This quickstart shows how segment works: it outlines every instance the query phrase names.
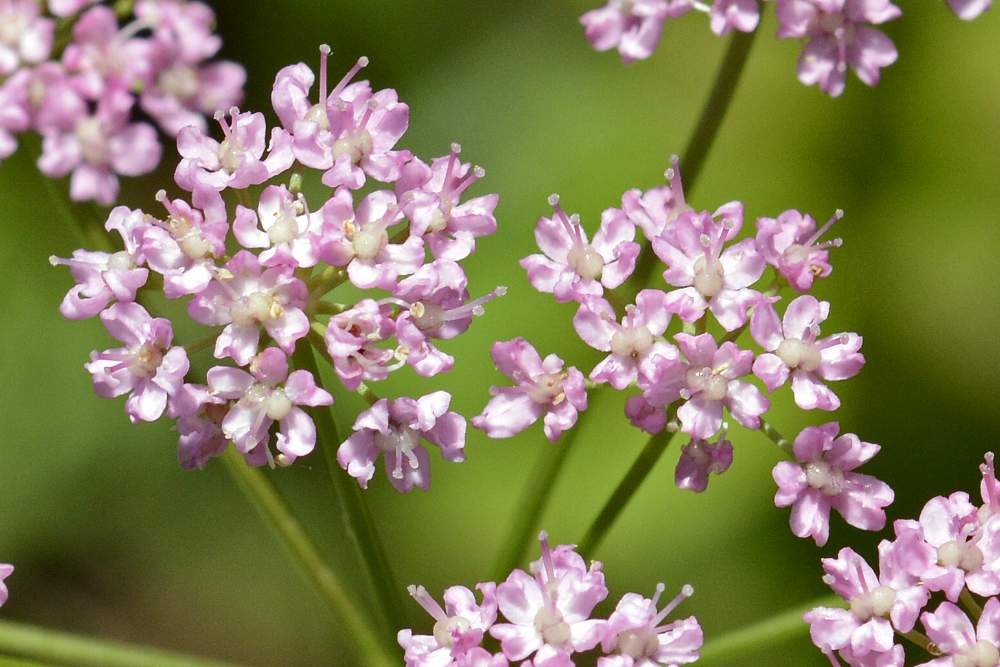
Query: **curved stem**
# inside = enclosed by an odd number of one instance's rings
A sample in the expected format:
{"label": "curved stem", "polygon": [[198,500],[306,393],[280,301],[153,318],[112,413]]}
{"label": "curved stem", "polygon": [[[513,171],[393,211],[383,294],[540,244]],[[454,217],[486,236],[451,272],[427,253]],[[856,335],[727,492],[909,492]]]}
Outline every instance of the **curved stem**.
{"label": "curved stem", "polygon": [[579,552],[586,558],[590,558],[603,541],[615,521],[661,457],[674,436],[673,432],[664,430],[650,439],[593,522],[579,545]]}
{"label": "curved stem", "polygon": [[[0,621],[0,652],[52,664],[69,665],[76,667],[234,667],[229,663],[165,651],[154,647],[86,637],[35,626],[7,621]],[[0,659],[0,665],[7,663]]]}
{"label": "curved stem", "polygon": [[248,465],[234,448],[228,448],[222,457],[227,469],[264,520],[274,531],[282,543],[286,546],[313,586],[329,607],[346,626],[349,635],[354,638],[359,648],[358,657],[373,664],[393,665],[397,663],[396,657],[389,653],[369,623],[367,617],[350,596],[337,576],[322,559],[317,548],[307,535],[303,527],[295,518],[268,478],[259,470]]}
{"label": "curved stem", "polygon": [[549,443],[543,455],[543,460],[526,485],[521,495],[514,517],[513,524],[496,563],[494,577],[499,581],[505,579],[508,573],[520,566],[527,546],[537,534],[541,516],[548,503],[555,485],[555,481],[580,429],[572,429],[561,442]]}
{"label": "curved stem", "polygon": [[[699,178],[710,150],[717,136],[730,105],[758,30],[748,33],[734,32],[705,104],[698,118],[693,132],[681,157],[681,170],[686,195],[690,196]],[[645,240],[633,277],[630,281],[637,290],[645,286],[656,267],[658,260],[652,250],[649,240]]]}
{"label": "curved stem", "polygon": [[705,665],[714,663],[719,665],[746,664],[756,664],[749,658],[759,651],[770,648],[783,641],[808,634],[808,626],[802,618],[803,614],[814,608],[824,606],[841,607],[844,601],[838,596],[824,596],[748,626],[733,631],[705,644],[698,665]]}
{"label": "curved stem", "polygon": [[785,438],[768,422],[762,418],[760,420],[760,431],[764,434],[777,446],[782,450],[783,454],[790,457],[795,460],[795,455],[792,442]]}
{"label": "curved stem", "polygon": [[[402,598],[386,552],[380,540],[375,524],[356,482],[342,470],[336,459],[336,452],[341,440],[330,409],[321,407],[308,410],[316,423],[319,438],[318,447],[322,450],[334,490],[342,509],[340,513],[347,532],[353,543],[376,596],[383,620],[386,624],[387,639],[395,643],[396,632],[407,625]],[[295,367],[309,371],[313,376],[318,387],[323,387],[315,355],[311,345],[299,344],[293,356]]]}

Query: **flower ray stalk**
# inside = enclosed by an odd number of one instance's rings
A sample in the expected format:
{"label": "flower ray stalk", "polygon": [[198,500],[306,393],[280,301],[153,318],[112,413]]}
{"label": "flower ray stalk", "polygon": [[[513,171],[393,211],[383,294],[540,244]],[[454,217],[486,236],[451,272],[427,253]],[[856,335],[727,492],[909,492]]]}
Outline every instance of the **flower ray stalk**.
{"label": "flower ray stalk", "polygon": [[[686,191],[691,192],[701,172],[705,160],[723,121],[748,58],[756,33],[734,33],[710,93],[685,152],[683,166]],[[550,453],[544,469],[528,483],[524,501],[518,511],[519,518],[504,541],[503,552],[498,560],[498,571],[508,571],[512,568],[534,538],[534,531],[551,498],[551,491],[567,458],[569,446],[593,410],[581,414],[575,427],[565,441],[557,444],[562,450]],[[631,282],[637,292],[648,283],[657,263],[657,259],[649,243],[645,241]],[[645,458],[649,449],[657,450],[657,438],[651,438],[631,469],[631,474]],[[622,503],[626,502],[635,489],[628,491],[620,486],[615,493],[623,492]],[[606,518],[613,522],[620,511],[620,507]],[[637,482],[641,483],[645,475],[637,475]],[[662,453],[661,449],[652,461],[657,460]]]}
{"label": "flower ray stalk", "polygon": [[[218,661],[166,651],[149,646],[97,639],[9,621],[0,621],[0,652],[24,657],[53,664],[70,664],[82,667],[233,667],[232,663]],[[9,664],[27,664],[17,661]],[[32,663],[41,667],[41,663]]]}
{"label": "flower ray stalk", "polygon": [[248,466],[236,450],[229,448],[222,456],[228,470],[254,506],[287,547],[327,604],[347,626],[350,635],[354,637],[359,649],[358,654],[364,656],[374,664],[395,664],[395,658],[387,651],[385,642],[380,641],[364,613],[356,607],[335,573],[325,563],[314,545],[265,475],[255,468]]}
{"label": "flower ray stalk", "polygon": [[[388,639],[394,643],[395,630],[406,625],[403,602],[387,555],[378,535],[377,530],[359,488],[350,477],[344,475],[336,458],[337,446],[342,442],[329,407],[319,407],[308,410],[317,425],[318,441],[329,470],[331,481],[341,507],[341,517],[376,595],[381,614],[381,619],[387,626]],[[311,372],[318,387],[322,387],[322,381],[314,351],[310,345],[299,345],[293,357],[293,362],[297,367]]]}

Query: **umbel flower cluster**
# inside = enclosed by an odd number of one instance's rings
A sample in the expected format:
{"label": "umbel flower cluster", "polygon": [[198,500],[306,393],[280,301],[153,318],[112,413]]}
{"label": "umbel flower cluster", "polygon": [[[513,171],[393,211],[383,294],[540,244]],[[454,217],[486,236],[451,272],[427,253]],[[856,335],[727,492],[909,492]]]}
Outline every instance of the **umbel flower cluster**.
{"label": "umbel flower cluster", "polygon": [[675,598],[660,607],[665,585],[659,583],[651,599],[636,593],[625,594],[607,619],[593,618],[595,607],[609,596],[601,562],[586,564],[573,545],[550,546],[545,532],[540,535],[541,558],[531,563],[527,572],[516,568],[502,583],[487,582],[476,584],[481,598],[464,586],[452,586],[444,591],[444,608],[421,586],[409,586],[409,592],[435,621],[430,635],[417,635],[407,628],[397,633],[407,667],[505,667],[514,660],[530,667],[572,667],[574,653],[597,653],[597,667],[646,667],[695,663],[703,643],[703,632],[696,617],[664,622],[678,605],[693,594],[693,588],[686,584]]}
{"label": "umbel flower cluster", "polygon": [[[840,239],[821,240],[843,214],[839,211],[823,225],[795,210],[757,219],[755,236],[738,239],[744,222],[744,204],[730,201],[713,212],[696,210],[686,201],[676,156],[666,186],[625,192],[621,208],[605,209],[597,232],[590,238],[577,215],[567,215],[555,194],[549,199],[554,214],[539,220],[534,233],[541,252],[520,260],[533,287],[560,302],[577,302],[574,329],[584,342],[606,355],[587,375],[591,383],[640,392],[627,398],[625,414],[634,426],[654,435],[666,430],[688,435],[674,476],[679,487],[703,492],[710,474],[727,471],[734,457],[724,415],[747,429],[760,429],[779,445],[788,459],[774,467],[778,507],[792,506],[791,527],[796,536],[813,538],[819,546],[827,542],[830,510],[835,508],[849,524],[865,530],[881,530],[886,520],[884,509],[893,501],[892,489],[877,479],[855,471],[880,450],[852,434],[840,434],[837,421],[805,429],[790,443],[762,418],[771,406],[768,395],[789,385],[798,408],[828,412],[838,409],[841,401],[828,384],[854,377],[864,365],[861,336],[855,333],[822,333],[831,305],[808,294],[817,280],[831,274],[830,249],[841,245]],[[492,437],[509,437],[542,417],[546,434],[554,441],[587,406],[585,376],[553,354],[542,360],[526,339],[495,343],[492,354],[498,368],[517,385],[493,389],[494,399],[472,423]],[[646,278],[634,274],[641,248],[635,237],[639,228],[659,260],[667,289],[640,289],[629,303],[613,290]],[[759,350],[745,349],[738,341],[747,328]],[[783,305],[779,293],[785,287],[796,297]]]}
{"label": "umbel flower cluster", "polygon": [[108,207],[117,200],[120,176],[137,176],[152,171],[160,161],[162,149],[154,126],[134,118],[140,110],[172,139],[186,125],[206,130],[205,115],[241,102],[246,74],[242,66],[228,61],[211,61],[221,47],[221,39],[215,32],[215,15],[207,5],[186,0],[138,0],[103,4],[88,0],[5,0],[0,3],[0,160],[17,150],[17,135],[31,130],[42,136],[42,152],[37,165],[48,178],[70,177],[70,197],[75,201],[93,200]]}
{"label": "umbel flower cluster", "polygon": [[[308,369],[291,370],[289,360],[313,347],[327,359],[346,388],[360,391],[372,404],[358,418],[336,458],[365,487],[381,455],[391,483],[401,491],[430,485],[429,459],[423,440],[437,446],[446,460],[463,461],[466,420],[449,409],[451,396],[441,390],[416,398],[377,399],[367,386],[406,366],[427,378],[450,370],[455,360],[437,345],[464,332],[488,300],[503,293],[503,287],[471,300],[461,262],[473,252],[478,238],[495,232],[497,194],[461,200],[485,171],[459,160],[459,146],[428,163],[395,146],[408,128],[409,110],[392,89],[373,90],[368,82],[352,80],[368,61],[363,57],[331,88],[327,80],[328,47],[322,46],[317,93],[313,70],[301,63],[280,70],[272,88],[272,104],[281,124],[268,135],[263,113],[235,109],[216,114],[220,140],[195,125],[182,128],[176,139],[181,158],[174,174],[177,185],[191,196],[173,199],[159,191],[160,213],[116,207],[105,225],[122,239],[118,252],[76,250],[70,259],[51,258],[53,263],[68,266],[77,282],[62,302],[61,313],[72,320],[98,316],[121,346],[92,354],[87,366],[99,396],[128,396],[125,408],[132,422],[153,421],[165,416],[177,422],[180,462],[186,468],[202,467],[232,442],[251,465],[289,464],[314,450],[317,429],[304,407],[329,406],[334,400]],[[184,346],[174,343],[174,321],[152,315],[141,302],[154,293],[185,301],[188,318],[207,329],[207,335]],[[325,195],[310,202],[300,188],[304,177],[292,167],[313,171],[325,187]],[[189,356],[209,347],[217,364],[196,378]],[[339,286],[353,286],[357,300],[336,303],[329,296]],[[230,208],[224,195],[232,195],[243,203]]]}
{"label": "umbel flower cluster", "polygon": [[[834,98],[844,92],[848,68],[852,69],[863,83],[872,87],[880,81],[881,69],[894,63],[899,55],[891,39],[876,27],[901,16],[903,11],[890,0],[774,0],[779,27],[776,35],[780,39],[796,39],[804,44],[798,64],[798,78],[805,85],[816,85]],[[720,37],[733,31],[754,32],[759,26],[763,0],[715,0],[706,3],[695,0],[610,0],[605,6],[588,12],[581,17],[589,42],[599,51],[617,49],[625,62],[648,58],[659,44],[666,21],[697,11],[708,15],[711,31]],[[990,8],[993,0],[948,0],[949,7],[962,20],[972,20]]]}
{"label": "umbel flower cluster", "polygon": [[[837,558],[823,559],[824,581],[849,604],[849,609],[820,607],[803,615],[810,626],[812,639],[834,665],[840,665],[838,656],[853,666],[903,667],[905,656],[901,638],[920,650],[910,649],[911,660],[917,652],[923,656],[919,664],[937,667],[993,667],[1000,664],[1000,483],[996,478],[993,453],[987,453],[981,469],[981,503],[975,503],[965,491],[929,499],[916,520],[897,520],[894,524],[895,539],[878,544],[878,572],[860,555],[850,548],[841,549]],[[916,630],[918,619],[925,633]]]}

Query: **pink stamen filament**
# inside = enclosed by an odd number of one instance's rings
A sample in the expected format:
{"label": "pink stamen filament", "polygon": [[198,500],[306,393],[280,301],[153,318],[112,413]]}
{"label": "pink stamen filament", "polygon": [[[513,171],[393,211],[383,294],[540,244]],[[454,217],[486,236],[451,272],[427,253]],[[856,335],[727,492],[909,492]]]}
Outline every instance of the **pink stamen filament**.
{"label": "pink stamen filament", "polygon": [[331,51],[330,46],[326,44],[319,46],[320,54],[319,94],[319,103],[323,109],[325,109],[327,100],[327,73],[328,57]]}
{"label": "pink stamen filament", "polygon": [[670,161],[672,166],[664,173],[675,198],[675,207],[686,204],[680,169],[680,161],[678,155],[672,155]]}
{"label": "pink stamen filament", "polygon": [[[844,210],[838,209],[831,218],[818,229],[803,245],[807,247],[811,247],[838,221],[844,217]],[[843,242],[839,239],[835,239],[820,247],[838,246]]]}
{"label": "pink stamen filament", "polygon": [[559,195],[553,194],[548,199],[549,204],[552,206],[555,218],[559,220],[564,227],[571,238],[575,239],[578,244],[585,245],[587,242],[582,233],[582,228],[579,223],[566,214],[560,203]]}
{"label": "pink stamen filament", "polygon": [[348,72],[338,83],[330,93],[330,97],[339,98],[340,94],[352,80],[360,70],[367,66],[369,62],[368,58],[363,56],[357,60],[355,64]]}
{"label": "pink stamen filament", "polygon": [[437,601],[432,597],[422,585],[418,586],[411,585],[406,588],[408,592],[436,621],[445,621],[448,617]]}
{"label": "pink stamen filament", "polygon": [[[657,626],[675,609],[685,600],[693,595],[694,591],[693,587],[689,585],[684,585],[681,590],[656,616],[653,620],[652,624]],[[657,627],[658,632],[661,628]]]}

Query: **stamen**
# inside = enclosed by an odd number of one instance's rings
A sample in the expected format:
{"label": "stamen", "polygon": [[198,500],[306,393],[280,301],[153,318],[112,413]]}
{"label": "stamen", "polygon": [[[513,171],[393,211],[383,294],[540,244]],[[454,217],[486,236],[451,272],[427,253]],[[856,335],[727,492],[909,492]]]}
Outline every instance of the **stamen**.
{"label": "stamen", "polygon": [[832,217],[813,234],[803,245],[807,247],[813,246],[835,223],[844,217],[844,211],[841,209],[837,209]]}
{"label": "stamen", "polygon": [[576,239],[579,243],[584,243],[580,236],[580,229],[578,225],[574,228],[573,220],[566,214],[560,203],[560,196],[557,194],[553,194],[548,197],[548,202],[553,209],[554,215],[563,225],[571,237]]}
{"label": "stamen", "polygon": [[446,620],[448,617],[446,613],[439,604],[427,591],[424,586],[420,585],[417,586],[409,585],[407,591],[435,620],[440,621]]}
{"label": "stamen", "polygon": [[869,588],[865,579],[863,569],[861,563],[856,564],[856,573],[860,582],[861,587],[866,594],[869,592]]}
{"label": "stamen", "polygon": [[355,64],[348,72],[338,83],[330,93],[330,97],[338,98],[340,94],[352,80],[356,76],[358,72],[369,64],[369,59],[363,55],[357,60]]}
{"label": "stamen", "polygon": [[327,96],[327,65],[328,57],[331,51],[330,45],[323,44],[319,47],[320,55],[320,68],[319,83],[320,91],[319,103],[324,110],[326,106]]}
{"label": "stamen", "polygon": [[665,583],[659,582],[656,586],[654,594],[650,601],[652,609],[655,611],[658,605],[660,597],[665,590]]}
{"label": "stamen", "polygon": [[671,167],[665,172],[665,176],[676,200],[675,206],[682,205],[686,203],[684,192],[683,183],[680,170],[680,160],[678,155],[675,154],[670,157]]}
{"label": "stamen", "polygon": [[544,530],[539,533],[539,540],[542,552],[542,559],[548,583],[555,580],[554,565],[550,546],[548,540],[548,533]]}
{"label": "stamen", "polygon": [[660,611],[654,619],[652,624],[657,625],[664,619],[685,600],[693,595],[694,589],[691,585],[687,584],[682,587],[682,588],[679,594]]}

